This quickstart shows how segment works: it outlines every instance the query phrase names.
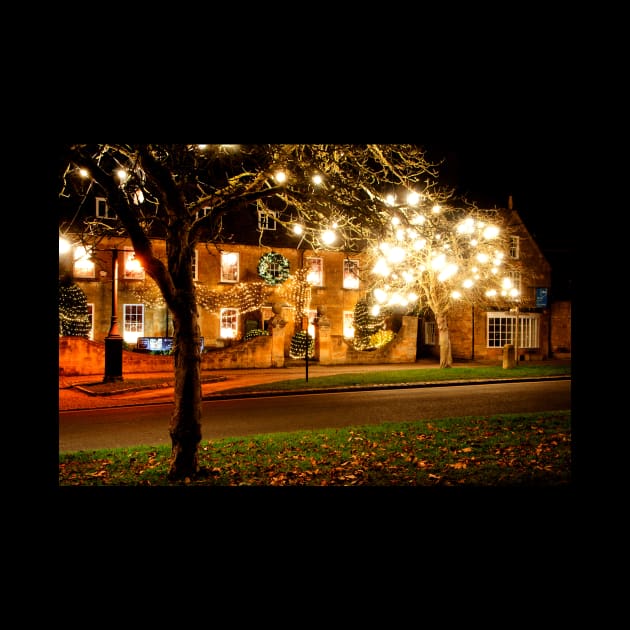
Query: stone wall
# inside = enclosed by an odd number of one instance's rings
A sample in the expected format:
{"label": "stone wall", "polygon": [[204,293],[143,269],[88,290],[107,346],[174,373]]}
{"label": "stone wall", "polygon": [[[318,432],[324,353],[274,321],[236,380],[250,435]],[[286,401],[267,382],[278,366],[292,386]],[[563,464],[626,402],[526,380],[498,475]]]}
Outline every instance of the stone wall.
{"label": "stone wall", "polygon": [[[272,338],[268,336],[261,336],[233,346],[202,353],[201,370],[241,368],[262,368],[275,367],[272,363]],[[82,337],[59,337],[59,374],[67,376],[104,375],[105,357],[104,343],[91,341]],[[148,353],[123,350],[123,375],[147,372],[168,372],[174,370],[174,358],[170,355],[153,355]]]}
{"label": "stone wall", "polygon": [[[315,359],[323,365],[341,364],[414,363],[416,359],[416,335],[418,321],[416,317],[404,316],[401,328],[392,342],[381,348],[369,351],[358,351],[340,335],[330,335],[330,328],[319,323],[318,327]],[[283,367],[285,363],[284,322],[279,316],[271,325],[272,335],[262,335],[245,342],[238,342],[224,348],[214,349],[202,353],[201,369],[206,370]],[[104,375],[104,343],[92,341],[82,337],[59,337],[59,373],[67,376]],[[123,350],[123,375],[146,372],[166,372],[174,369],[174,357]]]}
{"label": "stone wall", "polygon": [[387,345],[373,350],[365,351],[360,351],[353,348],[352,344],[341,335],[332,335],[325,315],[316,320],[316,358],[321,365],[352,364],[405,363],[414,363],[416,359],[416,341],[418,322],[417,317],[407,316],[402,317],[402,325],[395,338]]}

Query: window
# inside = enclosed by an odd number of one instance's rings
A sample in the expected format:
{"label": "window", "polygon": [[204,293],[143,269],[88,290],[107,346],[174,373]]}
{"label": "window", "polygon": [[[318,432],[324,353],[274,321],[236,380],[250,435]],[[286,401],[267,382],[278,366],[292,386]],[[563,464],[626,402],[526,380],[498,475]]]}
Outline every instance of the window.
{"label": "window", "polygon": [[193,255],[192,262],[192,266],[193,280],[197,281],[198,279],[198,251],[199,250],[195,249]]}
{"label": "window", "polygon": [[437,329],[435,321],[424,321],[424,341],[425,345],[436,345],[436,331]]}
{"label": "window", "polygon": [[343,264],[343,288],[348,289],[359,289],[359,261],[355,259],[344,259]]}
{"label": "window", "polygon": [[517,236],[510,237],[509,252],[509,256],[514,259],[518,259],[520,255],[520,238]]}
{"label": "window", "polygon": [[82,278],[95,278],[95,263],[92,261],[88,252],[82,245],[75,248],[75,259],[73,269],[74,276]]}
{"label": "window", "polygon": [[516,289],[520,296],[521,292],[521,273],[518,271],[510,271],[507,275],[511,282],[512,288]]}
{"label": "window", "polygon": [[116,219],[116,214],[112,211],[109,208],[105,198],[100,197],[96,197],[96,214],[95,212],[97,218],[112,219]]}
{"label": "window", "polygon": [[[515,344],[516,322],[517,318],[515,313],[497,312],[489,312],[487,315],[487,347],[492,348],[500,348],[507,344]],[[539,314],[535,313],[518,313],[518,348],[539,348]]]}
{"label": "window", "polygon": [[205,207],[196,211],[195,215],[195,219],[198,220],[207,216],[210,214],[211,210],[209,207]]}
{"label": "window", "polygon": [[220,311],[220,338],[225,339],[232,339],[236,338],[238,330],[238,310],[234,308],[222,308]]}
{"label": "window", "polygon": [[144,270],[135,256],[135,252],[126,250],[123,253],[124,262],[123,279],[144,279],[145,275]]}
{"label": "window", "polygon": [[238,282],[239,278],[239,254],[235,252],[221,252],[221,276],[220,281],[234,283]]}
{"label": "window", "polygon": [[311,285],[320,287],[323,286],[323,259],[316,257],[310,257],[305,260],[306,269],[308,269],[307,280]]}
{"label": "window", "polygon": [[94,340],[94,320],[93,316],[94,312],[94,304],[92,303],[88,303],[87,305],[88,313],[88,317],[90,324],[90,329],[88,332],[88,337],[90,340]]}
{"label": "window", "polygon": [[275,214],[259,210],[258,209],[258,230],[276,230],[276,225]]}
{"label": "window", "polygon": [[355,333],[354,324],[354,311],[343,311],[343,334],[344,338],[348,339],[352,339]]}
{"label": "window", "polygon": [[314,321],[317,317],[317,310],[315,309],[313,310],[309,310],[305,313],[307,317],[308,324],[307,327],[307,331],[311,338],[314,339],[316,335],[315,332],[315,328]]}
{"label": "window", "polygon": [[123,315],[124,319],[123,328],[123,335],[124,341],[136,346],[138,337],[144,336],[144,304],[123,304]]}

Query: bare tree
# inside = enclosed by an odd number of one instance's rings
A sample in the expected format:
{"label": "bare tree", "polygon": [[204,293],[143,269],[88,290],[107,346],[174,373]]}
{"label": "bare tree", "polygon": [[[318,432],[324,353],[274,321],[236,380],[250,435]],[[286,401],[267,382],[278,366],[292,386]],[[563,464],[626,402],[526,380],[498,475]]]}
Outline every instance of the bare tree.
{"label": "bare tree", "polygon": [[515,233],[511,214],[496,210],[480,210],[475,204],[460,200],[456,206],[448,195],[428,196],[402,189],[387,198],[393,213],[389,226],[374,247],[368,248],[371,283],[371,297],[375,304],[375,316],[380,308],[387,310],[418,311],[427,306],[434,314],[439,334],[440,368],[450,368],[453,362],[448,321],[449,314],[456,303],[464,302],[484,308],[500,305],[516,306],[522,303],[521,285],[523,271],[521,263],[509,255],[511,238]]}
{"label": "bare tree", "polygon": [[[192,261],[197,242],[218,242],[224,237],[223,220],[229,214],[252,205],[264,213],[269,213],[295,237],[296,247],[305,242],[314,247],[359,252],[387,238],[396,209],[387,202],[391,192],[421,190],[426,199],[441,200],[444,194],[439,191],[435,166],[427,162],[423,149],[416,145],[191,145],[72,144],[64,147],[68,165],[64,176],[62,195],[80,200],[95,190],[105,198],[118,219],[113,225],[91,220],[81,226],[81,240],[92,245],[105,235],[127,236],[131,240],[136,256],[147,274],[155,281],[173,317],[175,376],[174,408],[169,428],[172,445],[169,480],[183,480],[200,474],[197,451],[201,438],[201,405],[200,332]],[[151,239],[158,232],[166,240],[166,261],[155,255]]]}

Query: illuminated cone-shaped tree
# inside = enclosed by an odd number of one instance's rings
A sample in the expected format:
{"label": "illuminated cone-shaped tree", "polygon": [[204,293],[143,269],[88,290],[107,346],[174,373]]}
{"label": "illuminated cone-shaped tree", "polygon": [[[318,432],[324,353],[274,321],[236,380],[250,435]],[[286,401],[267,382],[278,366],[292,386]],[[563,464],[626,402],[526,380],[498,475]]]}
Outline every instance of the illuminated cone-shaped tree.
{"label": "illuminated cone-shaped tree", "polygon": [[60,336],[75,336],[88,337],[91,326],[88,309],[86,295],[79,286],[69,281],[59,281],[59,312]]}
{"label": "illuminated cone-shaped tree", "polygon": [[496,210],[484,211],[474,206],[460,207],[437,203],[430,198],[412,191],[400,205],[393,194],[388,199],[394,211],[386,233],[369,251],[372,283],[371,290],[377,305],[386,308],[401,307],[411,312],[427,305],[434,314],[439,332],[440,368],[451,367],[453,362],[447,317],[454,303],[461,300],[478,305],[515,304],[520,297],[518,286],[519,265],[509,258],[510,232],[505,216]]}
{"label": "illuminated cone-shaped tree", "polygon": [[355,329],[353,344],[356,349],[361,350],[365,350],[372,347],[371,338],[378,330],[382,329],[385,321],[384,314],[384,309],[379,308],[377,313],[373,315],[374,299],[371,294],[358,300],[355,306],[354,313],[354,331]]}

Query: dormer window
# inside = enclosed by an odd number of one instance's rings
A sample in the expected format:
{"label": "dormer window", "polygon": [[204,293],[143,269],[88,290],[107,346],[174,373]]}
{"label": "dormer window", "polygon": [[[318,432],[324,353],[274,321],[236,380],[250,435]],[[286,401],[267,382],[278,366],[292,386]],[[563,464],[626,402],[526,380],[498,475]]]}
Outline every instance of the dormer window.
{"label": "dormer window", "polygon": [[276,223],[275,214],[273,213],[258,210],[258,230],[276,230]]}
{"label": "dormer window", "polygon": [[116,214],[112,211],[110,209],[105,198],[100,197],[96,197],[96,210],[95,214],[97,218],[108,219],[116,219]]}

